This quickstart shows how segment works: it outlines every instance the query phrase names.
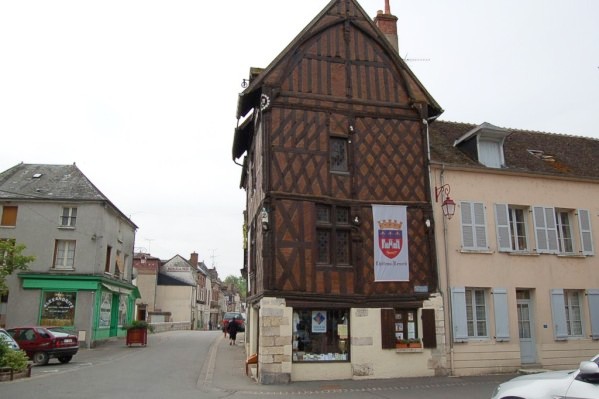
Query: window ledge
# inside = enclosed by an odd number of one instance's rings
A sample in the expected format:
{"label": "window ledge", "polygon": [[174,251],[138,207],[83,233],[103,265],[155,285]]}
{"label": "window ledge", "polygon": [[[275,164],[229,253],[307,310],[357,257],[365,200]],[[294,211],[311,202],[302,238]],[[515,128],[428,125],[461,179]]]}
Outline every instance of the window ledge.
{"label": "window ledge", "polygon": [[75,268],[51,268],[50,271],[55,272],[70,272],[75,271]]}
{"label": "window ledge", "polygon": [[576,254],[572,253],[570,254],[564,253],[560,253],[562,254],[557,254],[557,257],[568,258],[577,258],[584,259],[588,256],[586,255]]}
{"label": "window ledge", "polygon": [[514,251],[512,252],[506,252],[511,256],[540,256],[540,254],[535,252],[526,252]]}
{"label": "window ledge", "polygon": [[63,230],[75,230],[75,227],[73,226],[66,226],[60,225],[59,224],[58,229]]}
{"label": "window ledge", "polygon": [[489,255],[494,253],[494,251],[490,250],[485,250],[467,249],[461,248],[460,251],[461,253],[468,254],[487,254]]}
{"label": "window ledge", "polygon": [[396,348],[396,353],[421,353],[425,350],[422,348]]}

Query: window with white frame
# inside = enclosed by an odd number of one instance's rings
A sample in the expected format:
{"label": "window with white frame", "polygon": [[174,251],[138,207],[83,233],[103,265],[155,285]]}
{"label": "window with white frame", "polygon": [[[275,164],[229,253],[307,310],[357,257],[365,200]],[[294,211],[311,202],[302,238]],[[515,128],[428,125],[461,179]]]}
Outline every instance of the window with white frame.
{"label": "window with white frame", "polygon": [[54,259],[53,268],[58,269],[69,269],[69,270],[74,268],[75,244],[76,244],[75,240],[55,240],[55,254]]}
{"label": "window with white frame", "polygon": [[460,201],[461,213],[462,243],[464,249],[471,250],[488,250],[486,227],[485,207],[483,203],[479,202],[474,202]]}
{"label": "window with white frame", "polygon": [[583,337],[582,307],[583,291],[579,290],[552,289],[551,292],[551,305],[553,324],[554,336],[556,340],[564,340],[573,337]]}
{"label": "window with white frame", "polygon": [[77,208],[75,207],[63,207],[62,209],[62,213],[60,217],[60,226],[63,227],[75,227],[76,223],[77,213]]}
{"label": "window with white frame", "polygon": [[[534,206],[533,209],[533,214],[537,252],[541,253],[572,254],[579,252],[583,255],[593,255],[594,251],[592,235],[590,212],[585,209],[579,209],[575,211],[570,209],[560,209],[549,207]],[[580,242],[578,246],[574,234],[578,227],[580,235]],[[574,216],[578,214],[578,220]]]}
{"label": "window with white frame", "polygon": [[[482,288],[456,287],[452,287],[451,291],[452,303],[453,340],[457,342],[463,342],[472,339],[478,339],[489,338],[488,325],[487,294],[487,290]],[[509,334],[501,332],[502,339],[509,339]],[[502,314],[499,320],[505,320],[508,316]],[[503,295],[502,299],[507,298]]]}
{"label": "window with white frame", "polygon": [[573,253],[574,251],[571,222],[570,211],[564,210],[560,210],[556,209],[555,213],[556,221],[558,244],[558,248],[560,253]]}
{"label": "window with white frame", "polygon": [[527,209],[523,207],[518,207],[506,204],[495,204],[496,227],[497,233],[498,247],[500,251],[511,252],[519,252],[528,251],[527,227]]}
{"label": "window with white frame", "polygon": [[488,335],[487,329],[485,291],[482,289],[466,289],[465,295],[466,297],[466,311],[468,335],[470,337],[487,337]]}
{"label": "window with white frame", "polygon": [[566,315],[566,321],[567,331],[569,336],[582,336],[582,325],[581,312],[580,295],[579,291],[573,290],[564,290],[564,304]]}

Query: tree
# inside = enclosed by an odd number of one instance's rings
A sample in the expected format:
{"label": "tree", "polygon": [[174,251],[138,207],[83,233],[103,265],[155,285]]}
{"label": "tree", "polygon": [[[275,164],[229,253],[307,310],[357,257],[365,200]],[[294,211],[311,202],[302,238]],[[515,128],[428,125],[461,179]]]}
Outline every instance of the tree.
{"label": "tree", "polygon": [[236,291],[239,292],[241,298],[245,300],[247,293],[247,281],[241,277],[237,276],[230,275],[225,278],[223,282],[225,286],[229,286],[233,285],[234,288],[235,286]]}
{"label": "tree", "polygon": [[22,254],[26,247],[22,244],[16,244],[15,240],[0,240],[0,294],[3,294],[7,292],[8,288],[6,284],[6,278],[14,272],[18,270],[28,270],[28,264],[35,260],[35,256],[27,256]]}

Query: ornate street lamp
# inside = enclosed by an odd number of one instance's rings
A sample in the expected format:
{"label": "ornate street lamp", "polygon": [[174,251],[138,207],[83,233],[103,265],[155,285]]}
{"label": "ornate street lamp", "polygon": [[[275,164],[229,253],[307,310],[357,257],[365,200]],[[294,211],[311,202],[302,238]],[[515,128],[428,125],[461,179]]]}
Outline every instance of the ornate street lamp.
{"label": "ornate street lamp", "polygon": [[439,197],[446,197],[443,201],[441,206],[443,213],[443,215],[449,219],[451,219],[455,213],[456,203],[449,197],[450,189],[450,184],[445,184],[439,187],[435,187],[435,201],[439,203]]}

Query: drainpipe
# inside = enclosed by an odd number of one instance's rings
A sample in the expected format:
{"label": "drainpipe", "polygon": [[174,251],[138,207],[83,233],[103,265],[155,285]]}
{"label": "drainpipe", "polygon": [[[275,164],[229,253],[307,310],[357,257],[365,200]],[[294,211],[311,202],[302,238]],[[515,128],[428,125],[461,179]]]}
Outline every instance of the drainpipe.
{"label": "drainpipe", "polygon": [[[448,248],[447,237],[447,221],[445,216],[442,217],[443,223],[443,238],[445,265],[446,284],[449,294],[445,295],[440,284],[438,288],[441,296],[447,300],[447,307],[448,311],[446,313],[448,322],[446,330],[449,332],[449,347],[450,375],[454,376],[454,348],[452,324],[452,306],[449,281],[450,281],[449,274]],[[429,180],[432,178],[430,163],[431,163],[430,148],[429,121],[434,121],[437,117],[427,119],[423,119],[423,122],[426,127],[427,153],[429,181],[429,187],[434,187]],[[440,178],[440,186],[444,186],[444,180],[445,166],[443,163]],[[440,281],[439,276],[438,277],[438,281]],[[437,272],[439,275],[439,270]]]}
{"label": "drainpipe", "polygon": [[[448,291],[447,295],[448,311],[446,312],[448,320],[449,341],[450,349],[449,353],[450,359],[450,375],[454,376],[454,344],[452,324],[452,303],[450,283],[450,273],[448,253],[447,232],[447,221],[445,216],[443,216],[443,236],[445,265],[446,285]],[[444,178],[445,168],[443,163],[440,178],[440,185],[444,186]]]}

